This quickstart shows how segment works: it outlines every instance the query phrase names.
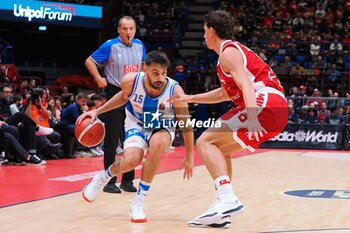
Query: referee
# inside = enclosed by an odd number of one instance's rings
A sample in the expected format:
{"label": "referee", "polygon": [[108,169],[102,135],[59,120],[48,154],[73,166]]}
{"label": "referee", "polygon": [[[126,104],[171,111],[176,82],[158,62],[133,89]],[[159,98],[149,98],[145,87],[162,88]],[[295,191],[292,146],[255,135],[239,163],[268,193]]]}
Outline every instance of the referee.
{"label": "referee", "polygon": [[[106,96],[108,100],[121,90],[120,85],[122,77],[129,72],[136,72],[141,71],[142,63],[146,56],[146,50],[144,44],[139,40],[134,38],[136,31],[136,22],[131,16],[123,16],[118,23],[118,37],[107,41],[103,44],[85,61],[85,65],[100,89],[106,87]],[[104,168],[107,169],[115,160],[116,149],[119,142],[124,142],[124,130],[125,106],[113,110],[103,114],[101,120],[105,122],[106,132],[104,142]],[[134,170],[123,174],[120,188],[128,192],[136,192],[136,188],[133,186]],[[116,186],[116,178],[113,178],[103,189],[104,192],[113,193],[121,193],[120,189]],[[98,73],[98,66],[104,64],[105,64],[105,79]]]}

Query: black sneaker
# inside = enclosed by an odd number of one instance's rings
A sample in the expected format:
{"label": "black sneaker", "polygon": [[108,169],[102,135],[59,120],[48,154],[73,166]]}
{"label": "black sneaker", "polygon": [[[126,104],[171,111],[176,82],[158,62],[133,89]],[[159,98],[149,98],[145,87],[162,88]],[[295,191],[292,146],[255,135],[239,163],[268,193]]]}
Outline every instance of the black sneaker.
{"label": "black sneaker", "polygon": [[117,193],[117,194],[121,193],[121,190],[115,185],[117,184],[110,183],[106,185],[105,185],[103,189],[104,192],[109,193]]}
{"label": "black sneaker", "polygon": [[133,183],[131,182],[122,182],[120,186],[120,188],[127,192],[137,192],[137,188],[133,186]]}
{"label": "black sneaker", "polygon": [[34,165],[45,165],[46,163],[46,161],[39,158],[37,155],[34,154],[29,156],[31,157],[25,162],[30,163],[32,163]]}

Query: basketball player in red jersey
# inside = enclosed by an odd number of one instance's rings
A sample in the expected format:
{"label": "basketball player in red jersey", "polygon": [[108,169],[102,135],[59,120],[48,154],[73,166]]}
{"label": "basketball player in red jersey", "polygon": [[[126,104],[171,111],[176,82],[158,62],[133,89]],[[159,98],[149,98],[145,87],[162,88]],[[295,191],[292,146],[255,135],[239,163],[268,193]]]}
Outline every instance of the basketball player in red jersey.
{"label": "basketball player in red jersey", "polygon": [[191,95],[185,95],[175,96],[169,99],[170,102],[179,101],[197,103],[216,103],[230,100],[237,106],[226,113],[218,120],[222,123],[220,128],[209,128],[198,139],[196,145],[200,155],[215,183],[216,192],[214,204],[203,214],[188,222],[188,226],[199,227],[211,227],[228,228],[231,223],[231,216],[243,210],[243,205],[234,193],[230,182],[232,174],[232,168],[230,154],[241,149],[246,149],[253,151],[263,142],[279,134],[285,128],[288,118],[287,104],[283,92],[283,88],[271,68],[251,50],[239,42],[232,40],[234,20],[230,13],[223,11],[212,11],[204,18],[205,41],[208,48],[214,50],[219,56],[217,67],[217,72],[221,83],[221,87],[206,93]]}

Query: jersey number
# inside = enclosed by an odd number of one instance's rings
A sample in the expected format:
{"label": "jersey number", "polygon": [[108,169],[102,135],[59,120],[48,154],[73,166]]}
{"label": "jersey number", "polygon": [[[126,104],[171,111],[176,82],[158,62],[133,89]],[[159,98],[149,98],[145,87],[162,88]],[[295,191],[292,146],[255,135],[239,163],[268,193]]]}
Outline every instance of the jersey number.
{"label": "jersey number", "polygon": [[142,103],[144,96],[142,95],[135,94],[134,100],[133,101],[138,103]]}

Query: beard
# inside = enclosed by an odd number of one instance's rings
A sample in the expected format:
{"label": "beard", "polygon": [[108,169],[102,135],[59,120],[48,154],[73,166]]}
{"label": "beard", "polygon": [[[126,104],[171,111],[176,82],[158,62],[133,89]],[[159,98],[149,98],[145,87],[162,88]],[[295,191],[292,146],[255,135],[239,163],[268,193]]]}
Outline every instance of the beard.
{"label": "beard", "polygon": [[157,90],[161,90],[164,84],[162,81],[158,81],[154,83],[150,83],[150,86],[153,88]]}

